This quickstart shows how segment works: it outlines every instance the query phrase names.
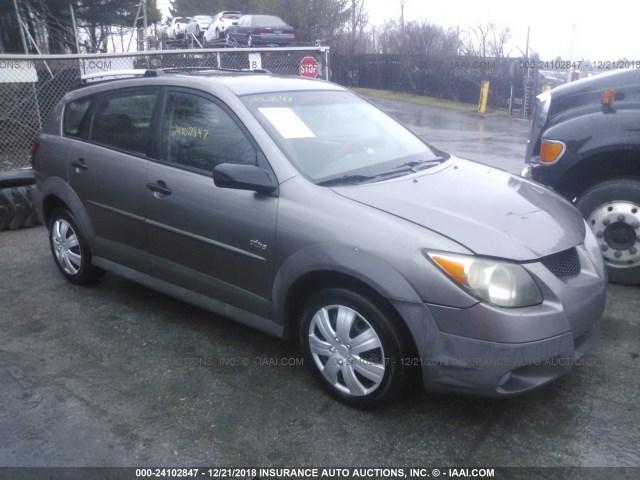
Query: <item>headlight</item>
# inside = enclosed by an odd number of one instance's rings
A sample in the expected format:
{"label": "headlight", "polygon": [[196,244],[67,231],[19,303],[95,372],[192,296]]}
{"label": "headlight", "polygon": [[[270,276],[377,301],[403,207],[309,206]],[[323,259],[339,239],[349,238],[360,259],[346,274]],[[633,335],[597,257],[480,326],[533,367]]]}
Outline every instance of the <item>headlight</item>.
{"label": "headlight", "polygon": [[439,252],[424,251],[425,256],[432,261],[459,285],[474,297],[497,306],[511,308],[531,306],[542,302],[542,296],[539,289],[530,275],[522,266],[518,264],[473,256]]}

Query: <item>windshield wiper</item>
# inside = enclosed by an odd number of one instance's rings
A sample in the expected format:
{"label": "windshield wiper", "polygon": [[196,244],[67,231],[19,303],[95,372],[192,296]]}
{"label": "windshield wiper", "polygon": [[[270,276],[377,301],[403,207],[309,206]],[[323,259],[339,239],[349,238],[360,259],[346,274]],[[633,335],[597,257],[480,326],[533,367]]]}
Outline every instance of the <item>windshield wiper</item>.
{"label": "windshield wiper", "polygon": [[421,160],[417,160],[406,162],[395,167],[393,167],[394,169],[409,168],[411,171],[416,172],[438,165],[445,160],[442,158],[435,158],[437,159]]}
{"label": "windshield wiper", "polygon": [[344,184],[356,184],[375,181],[382,178],[387,179],[398,177],[406,175],[405,172],[397,170],[390,170],[388,171],[382,172],[372,175],[351,174],[335,178],[331,178],[317,183],[317,185],[324,186],[328,186]]}
{"label": "windshield wiper", "polygon": [[352,174],[350,175],[345,175],[335,178],[333,178],[319,182],[317,185],[322,186],[328,186],[344,184],[355,184],[360,183],[374,179],[377,176],[371,176],[356,174]]}

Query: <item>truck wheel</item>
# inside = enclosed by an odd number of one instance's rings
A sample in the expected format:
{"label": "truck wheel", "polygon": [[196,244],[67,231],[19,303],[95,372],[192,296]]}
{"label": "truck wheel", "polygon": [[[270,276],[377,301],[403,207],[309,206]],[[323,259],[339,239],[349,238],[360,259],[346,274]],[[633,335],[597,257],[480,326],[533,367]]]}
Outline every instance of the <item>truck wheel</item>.
{"label": "truck wheel", "polygon": [[630,285],[640,283],[640,181],[627,179],[618,179],[603,182],[591,187],[580,196],[576,204],[596,236],[597,240],[606,263],[610,281],[617,283]]}
{"label": "truck wheel", "polygon": [[33,185],[15,187],[0,189],[0,230],[9,229],[13,230],[25,227],[30,227],[39,223],[33,203],[33,194],[32,196]]}

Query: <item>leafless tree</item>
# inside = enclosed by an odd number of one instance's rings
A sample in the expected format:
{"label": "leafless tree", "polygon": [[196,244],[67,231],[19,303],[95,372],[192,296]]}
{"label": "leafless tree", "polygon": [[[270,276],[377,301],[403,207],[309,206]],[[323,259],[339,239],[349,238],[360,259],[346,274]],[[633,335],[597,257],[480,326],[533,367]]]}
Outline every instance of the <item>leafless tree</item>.
{"label": "leafless tree", "polygon": [[363,37],[363,32],[368,22],[367,14],[364,12],[365,0],[351,0],[350,15],[350,19],[347,28],[349,34],[350,40],[349,48],[351,56],[354,56],[358,50],[358,46],[361,46],[360,50],[364,50],[363,46],[359,45]]}
{"label": "leafless tree", "polygon": [[494,23],[482,24],[479,23],[468,32],[464,48],[463,53],[468,56],[484,58],[503,58],[509,56],[510,52],[505,51],[511,36],[509,28],[498,30]]}

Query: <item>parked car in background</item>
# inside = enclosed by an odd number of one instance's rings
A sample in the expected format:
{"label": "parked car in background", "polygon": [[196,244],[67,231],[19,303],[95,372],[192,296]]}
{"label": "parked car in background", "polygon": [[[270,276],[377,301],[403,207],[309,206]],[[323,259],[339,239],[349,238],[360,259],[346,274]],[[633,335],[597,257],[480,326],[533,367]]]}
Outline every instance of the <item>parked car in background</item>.
{"label": "parked car in background", "polygon": [[610,281],[626,284],[640,284],[640,134],[640,70],[631,69],[605,73],[557,87],[539,96],[534,110],[527,148],[523,175],[550,187],[576,205],[595,234],[606,262]]}
{"label": "parked car in background", "polygon": [[225,38],[225,34],[228,27],[236,23],[242,15],[242,13],[238,11],[223,11],[215,15],[208,30],[205,33],[203,38],[205,43],[207,42],[211,42]]}
{"label": "parked car in background", "polygon": [[226,39],[245,44],[250,47],[260,44],[270,44],[283,45],[291,43],[294,39],[294,29],[278,17],[267,15],[243,15],[236,23],[228,27],[226,31]]}
{"label": "parked car in background", "polygon": [[206,32],[210,25],[212,21],[212,17],[207,15],[197,15],[192,17],[186,27],[186,31],[187,35],[193,35],[198,39]]}
{"label": "parked car in background", "polygon": [[190,18],[188,17],[176,17],[171,20],[169,24],[166,32],[167,38],[171,40],[178,39],[184,37],[186,31],[186,27],[189,22]]}
{"label": "parked car in background", "polygon": [[596,240],[577,210],[559,196],[532,181],[441,152],[365,100],[338,85],[312,79],[212,70],[196,72],[174,70],[123,72],[131,78],[106,80],[118,72],[91,74],[84,79],[98,82],[65,94],[34,143],[35,206],[47,227],[54,264],[69,282],[82,284],[97,280],[106,270],[279,337],[297,338],[311,372],[329,393],[351,406],[373,408],[403,396],[415,382],[429,390],[493,397],[507,397],[527,392],[562,376],[594,345],[606,296],[606,272]]}

